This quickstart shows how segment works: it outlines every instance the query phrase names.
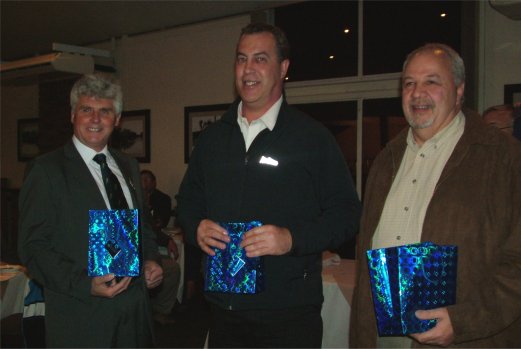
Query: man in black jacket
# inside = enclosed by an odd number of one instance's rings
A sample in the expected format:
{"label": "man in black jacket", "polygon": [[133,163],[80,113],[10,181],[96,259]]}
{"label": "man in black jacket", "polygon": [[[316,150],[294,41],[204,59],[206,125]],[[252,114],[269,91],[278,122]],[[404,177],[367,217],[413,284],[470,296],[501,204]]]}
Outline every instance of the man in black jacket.
{"label": "man in black jacket", "polygon": [[212,307],[212,318],[209,340],[209,347],[321,347],[322,333],[321,305],[323,301],[321,274],[321,251],[337,247],[357,233],[360,210],[360,204],[344,159],[333,137],[325,127],[287,104],[283,95],[283,83],[289,64],[289,46],[285,35],[276,27],[261,23],[249,25],[243,29],[237,46],[235,67],[236,89],[240,97],[222,117],[219,121],[207,127],[199,137],[177,197],[179,219],[190,243],[197,244],[207,255],[215,255],[214,248],[224,249],[230,240],[226,232],[217,222],[244,222],[259,220],[264,224],[246,233],[241,244],[249,257],[264,257],[265,290],[257,294],[206,293]]}

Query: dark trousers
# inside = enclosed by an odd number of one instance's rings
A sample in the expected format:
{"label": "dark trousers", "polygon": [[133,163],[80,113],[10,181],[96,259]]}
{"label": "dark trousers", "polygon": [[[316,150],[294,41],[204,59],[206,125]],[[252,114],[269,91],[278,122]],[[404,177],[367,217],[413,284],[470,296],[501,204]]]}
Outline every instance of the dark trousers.
{"label": "dark trousers", "polygon": [[322,340],[322,327],[321,306],[315,305],[294,308],[271,310],[225,310],[212,304],[212,320],[209,333],[209,348],[320,348]]}

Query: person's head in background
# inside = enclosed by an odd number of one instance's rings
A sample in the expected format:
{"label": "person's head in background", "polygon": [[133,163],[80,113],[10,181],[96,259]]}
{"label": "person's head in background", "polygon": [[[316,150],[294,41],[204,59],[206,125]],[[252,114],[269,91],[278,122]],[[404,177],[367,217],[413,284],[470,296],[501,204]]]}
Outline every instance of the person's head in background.
{"label": "person's head in background", "polygon": [[156,189],[156,178],[152,171],[146,170],[142,170],[141,173],[141,180],[143,189],[146,194],[149,194]]}
{"label": "person's head in background", "polygon": [[490,125],[499,129],[506,134],[513,135],[514,117],[513,113],[514,109],[511,104],[505,104],[503,105],[498,105],[490,107],[483,112],[483,120],[486,124]]}

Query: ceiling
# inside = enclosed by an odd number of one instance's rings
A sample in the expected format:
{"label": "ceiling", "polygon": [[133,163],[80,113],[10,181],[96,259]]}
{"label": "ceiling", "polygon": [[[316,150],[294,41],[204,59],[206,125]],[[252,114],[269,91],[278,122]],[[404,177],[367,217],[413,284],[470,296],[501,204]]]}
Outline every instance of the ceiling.
{"label": "ceiling", "polygon": [[52,43],[82,46],[105,41],[126,35],[130,36],[204,21],[263,10],[296,2],[297,1],[221,1],[217,0],[195,1],[24,1],[1,0],[0,4],[1,8],[1,61],[6,62],[46,54],[52,52]]}
{"label": "ceiling", "polygon": [[[0,0],[1,13],[1,41],[0,62],[7,62],[52,53],[52,42],[70,45],[82,46],[105,41],[126,35],[130,36],[213,19],[254,12],[298,2],[298,0],[288,1],[224,1],[220,0],[190,1],[180,1],[176,0],[162,1],[154,0],[140,1],[36,1]],[[521,0],[489,0],[490,4],[497,10],[509,18],[516,20],[521,20]]]}

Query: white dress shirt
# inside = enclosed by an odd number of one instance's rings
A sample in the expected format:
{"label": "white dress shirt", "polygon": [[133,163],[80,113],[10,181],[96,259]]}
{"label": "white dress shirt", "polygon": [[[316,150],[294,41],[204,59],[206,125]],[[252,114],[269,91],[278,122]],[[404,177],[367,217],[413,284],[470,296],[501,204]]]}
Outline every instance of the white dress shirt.
{"label": "white dress shirt", "polygon": [[130,209],[134,208],[131,194],[126,182],[116,162],[108,150],[106,145],[101,152],[97,152],[83,144],[76,136],[73,136],[73,142],[92,175],[105,201],[107,208],[111,208],[107,193],[103,181],[100,165],[96,162],[93,159],[96,154],[101,153],[105,154],[108,167],[115,175],[120,183],[125,197]]}
{"label": "white dress shirt", "polygon": [[276,123],[282,102],[282,95],[277,102],[275,102],[265,114],[259,118],[249,123],[246,117],[242,116],[242,100],[239,104],[238,109],[238,118],[237,120],[244,138],[245,142],[246,150],[248,150],[251,144],[258,134],[262,131],[267,128],[271,131],[274,127]]}

